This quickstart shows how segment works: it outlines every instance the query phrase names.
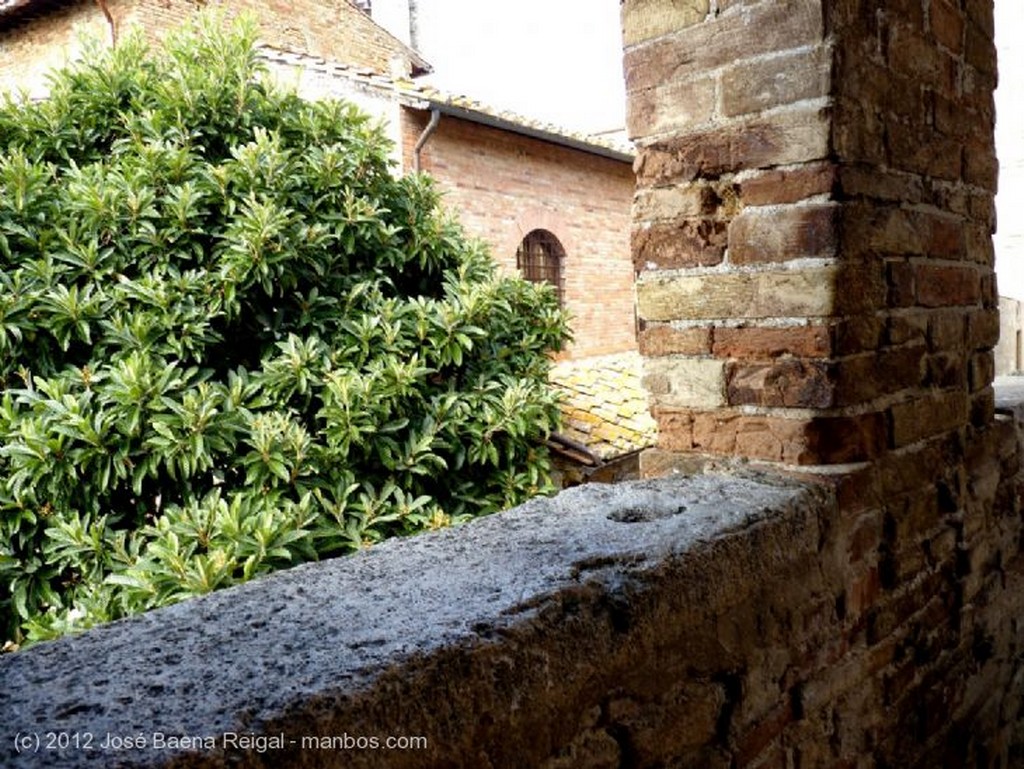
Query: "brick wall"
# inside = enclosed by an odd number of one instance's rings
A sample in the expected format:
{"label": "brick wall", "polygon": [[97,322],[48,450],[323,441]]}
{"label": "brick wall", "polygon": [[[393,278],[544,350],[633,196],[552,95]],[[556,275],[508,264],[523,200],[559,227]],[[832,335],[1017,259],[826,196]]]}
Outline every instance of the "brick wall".
{"label": "brick wall", "polygon": [[[862,461],[968,424],[982,429],[991,416],[991,351],[998,329],[991,242],[995,164],[992,138],[994,66],[991,13],[975,2],[962,11],[944,2],[911,1],[873,14],[852,3],[733,2],[705,20],[699,1],[671,11],[663,2],[625,4],[630,130],[641,146],[633,245],[639,269],[640,346],[649,356],[649,384],[657,399],[666,448],[744,456],[795,465]],[[669,21],[690,24],[682,35],[659,35]],[[918,424],[922,408],[935,418]]]}
{"label": "brick wall", "polygon": [[[1024,762],[1024,664],[1020,632],[1007,618],[1024,614],[1024,583],[1019,572],[979,569],[991,586],[965,603],[949,590],[954,574],[925,573],[917,595],[886,601],[879,581],[852,581],[848,552],[869,546],[870,532],[850,526],[849,507],[822,486],[732,473],[614,485],[591,484],[447,530],[386,542],[348,557],[305,566],[0,658],[0,677],[11,696],[0,697],[0,765],[25,769],[109,765],[143,767],[320,767],[418,769],[1014,769]],[[1020,416],[998,419],[998,441],[978,448],[1004,464],[991,514],[966,524],[986,526],[1017,517],[1013,487],[1020,483]],[[956,572],[969,583],[972,557],[965,555]],[[389,750],[387,736],[418,739]],[[945,546],[936,542],[930,556],[941,561]],[[1010,410],[1024,412],[1020,391]],[[87,751],[71,740],[94,738]]]}
{"label": "brick wall", "polygon": [[[1021,687],[1019,668],[985,668],[992,655],[1008,662],[1024,648],[1024,608],[1013,594],[1023,575],[1019,478],[1000,486],[1000,474],[1019,449],[1008,425],[993,418],[993,351],[999,328],[991,242],[997,169],[993,139],[996,68],[992,0],[909,0],[872,6],[851,0],[627,1],[623,7],[630,131],[640,145],[633,236],[642,353],[660,427],[661,450],[643,458],[647,474],[666,472],[688,453],[757,461],[818,479],[836,488],[841,510],[836,532],[840,571],[834,605],[823,610],[836,624],[828,663],[821,658],[792,704],[777,700],[751,721],[756,737],[740,766],[783,766],[796,751],[809,766],[1009,766],[1024,759],[1008,750],[997,701]],[[839,725],[787,725],[796,711],[803,721],[826,701]],[[775,682],[766,679],[755,688],[767,697]],[[969,746],[972,730],[987,736]]]}
{"label": "brick wall", "polygon": [[[81,54],[81,37],[90,36],[109,41],[109,27],[95,3],[80,0],[51,8],[44,21],[31,18],[22,18],[0,21],[0,91],[24,90],[34,97],[41,97],[47,93],[46,75],[50,70],[63,66]],[[108,4],[113,9],[121,9],[124,3],[114,0]]]}
{"label": "brick wall", "polygon": [[[413,66],[424,64],[418,56],[345,0],[284,2],[280,0],[211,0],[199,3],[188,0],[107,0],[119,34],[135,24],[143,27],[150,38],[156,40],[191,17],[201,7],[219,8],[229,18],[245,12],[253,12],[261,21],[261,39],[269,45],[335,59],[386,73],[408,74]],[[68,4],[43,3],[0,21],[0,91],[23,86],[36,95],[45,95],[45,73],[80,54],[80,33],[87,31],[107,40],[110,34],[106,21],[94,0],[77,0]]]}
{"label": "brick wall", "polygon": [[[516,250],[524,236],[534,229],[546,229],[558,238],[566,252],[563,272],[565,304],[573,316],[574,343],[570,352],[574,358],[635,349],[633,267],[629,253],[630,202],[633,188],[633,175],[630,164],[444,115],[422,151],[422,169],[437,179],[449,206],[456,211],[469,233],[488,242],[499,265],[508,272],[516,271]],[[404,167],[412,168],[412,149],[428,123],[428,111],[403,109]]]}

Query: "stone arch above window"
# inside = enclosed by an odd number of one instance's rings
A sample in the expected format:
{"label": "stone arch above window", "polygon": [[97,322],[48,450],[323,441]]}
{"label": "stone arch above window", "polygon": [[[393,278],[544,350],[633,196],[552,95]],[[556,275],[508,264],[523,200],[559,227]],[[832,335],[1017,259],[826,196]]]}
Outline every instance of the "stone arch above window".
{"label": "stone arch above window", "polygon": [[546,282],[554,286],[560,304],[564,304],[564,271],[565,251],[561,243],[553,233],[544,229],[535,229],[528,233],[521,242],[517,250],[516,257],[517,268],[524,279],[537,283]]}

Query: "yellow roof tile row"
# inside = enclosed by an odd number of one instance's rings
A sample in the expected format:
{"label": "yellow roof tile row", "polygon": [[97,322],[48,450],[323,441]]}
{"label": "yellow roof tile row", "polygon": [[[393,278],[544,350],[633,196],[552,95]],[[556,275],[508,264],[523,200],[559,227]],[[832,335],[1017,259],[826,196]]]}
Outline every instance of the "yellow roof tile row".
{"label": "yellow roof tile row", "polygon": [[641,384],[642,364],[639,353],[630,353],[559,362],[551,370],[550,381],[563,394],[562,409],[563,422],[561,433],[568,438],[587,447],[588,451],[605,460],[655,445],[657,436],[656,423],[649,413],[648,396]]}
{"label": "yellow roof tile row", "polygon": [[510,111],[498,109],[467,96],[446,93],[428,84],[417,82],[407,78],[393,77],[365,68],[268,45],[261,45],[258,52],[264,59],[284,63],[343,78],[366,87],[393,94],[400,102],[408,106],[423,109],[439,104],[463,110],[467,113],[498,120],[509,126],[517,126],[540,134],[575,142],[584,149],[611,151],[630,158],[636,153],[631,143],[608,136],[598,136],[570,130],[564,127],[526,117]]}

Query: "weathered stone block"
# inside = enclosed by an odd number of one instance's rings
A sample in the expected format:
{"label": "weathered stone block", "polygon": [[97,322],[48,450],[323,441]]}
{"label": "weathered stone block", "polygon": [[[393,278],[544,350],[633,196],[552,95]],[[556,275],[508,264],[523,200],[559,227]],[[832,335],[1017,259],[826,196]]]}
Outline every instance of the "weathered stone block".
{"label": "weathered stone block", "polygon": [[707,409],[722,406],[725,402],[725,363],[718,359],[677,356],[667,358],[647,359],[644,363],[643,384],[654,397],[659,406],[664,406]]}
{"label": "weathered stone block", "polygon": [[880,330],[884,325],[875,313],[886,308],[886,286],[884,265],[877,261],[869,260],[862,262],[851,260],[840,260],[835,265],[836,276],[834,282],[836,288],[835,297],[835,314],[849,318],[862,318],[869,321],[871,326]]}
{"label": "weathered stone block", "polygon": [[747,208],[729,224],[728,236],[729,258],[731,263],[739,265],[778,262],[801,258],[826,258],[835,256],[839,246],[839,208],[832,204],[814,204],[776,208]]}
{"label": "weathered stone block", "polygon": [[961,12],[952,6],[945,0],[933,0],[929,7],[929,19],[932,32],[938,42],[952,53],[960,53],[963,49],[964,40],[965,20]]}
{"label": "weathered stone block", "polygon": [[710,78],[670,83],[662,86],[648,88],[631,95],[627,103],[626,126],[629,137],[634,137],[659,135],[706,123],[712,118],[715,109],[716,89],[714,81]]}
{"label": "weathered stone block", "polygon": [[806,442],[806,424],[801,420],[791,420],[766,416],[740,415],[730,412],[694,414],[693,433],[693,444],[695,449],[714,454],[727,455],[740,455],[748,458],[791,464],[805,464],[811,461]]}
{"label": "weathered stone block", "polygon": [[[645,450],[640,456],[640,478],[658,478],[675,475],[694,475],[704,473],[714,460],[706,456],[692,453],[682,453],[683,450],[667,450],[659,447]],[[692,449],[692,442],[688,442],[685,451]]]}
{"label": "weathered stone block", "polygon": [[[721,66],[762,54],[790,50],[820,43],[824,38],[824,26],[821,4],[803,2],[799,0],[777,0],[742,8],[736,13],[722,13],[702,23],[688,25],[682,34],[655,40],[646,45],[626,49],[624,63],[628,93],[706,73]],[[689,3],[685,3],[680,7],[684,14]],[[667,7],[670,3],[662,1],[658,6]],[[749,34],[752,29],[759,30],[756,35]]]}
{"label": "weathered stone block", "polygon": [[919,344],[881,350],[844,359],[834,367],[836,387],[835,404],[842,406],[859,404],[884,396],[894,395],[908,388],[921,387],[925,372],[923,363],[926,350],[924,345]]}
{"label": "weathered stone block", "polygon": [[963,353],[959,351],[954,353],[946,353],[931,355],[926,358],[925,363],[926,367],[925,376],[922,382],[924,386],[942,389],[953,387],[966,387],[968,374]]}
{"label": "weathered stone block", "polygon": [[620,14],[624,43],[627,47],[687,28],[702,21],[707,17],[710,7],[710,0],[627,0],[621,5]]}
{"label": "weathered stone block", "polygon": [[978,304],[982,297],[981,277],[976,267],[970,266],[935,265],[926,263],[914,265],[914,277],[917,301],[921,306],[934,308],[953,306]]}
{"label": "weathered stone block", "polygon": [[681,452],[690,451],[693,447],[692,435],[693,413],[690,409],[676,408],[655,403],[652,408],[652,412],[658,424],[658,448],[667,452]]}
{"label": "weathered stone block", "polygon": [[660,185],[696,179],[700,177],[711,178],[745,169],[753,169],[821,160],[829,156],[830,123],[828,110],[808,109],[781,113],[770,118],[758,118],[694,132],[640,147],[636,165],[640,185]]}
{"label": "weathered stone block", "polygon": [[964,350],[966,321],[965,315],[957,310],[947,312],[932,312],[929,318],[927,335],[929,350],[936,352],[951,350]]}
{"label": "weathered stone block", "polygon": [[638,309],[641,319],[656,321],[687,319],[795,317],[823,317],[831,314],[834,306],[834,286],[836,270],[833,266],[810,269],[753,273],[735,273],[664,277],[641,275],[637,284]]}
{"label": "weathered stone block", "polygon": [[964,52],[966,61],[969,65],[982,73],[991,75],[996,73],[997,54],[993,37],[980,25],[973,19],[966,25],[965,34],[965,48]]}
{"label": "weathered stone block", "polygon": [[687,355],[703,355],[711,352],[711,328],[696,328],[676,329],[669,326],[659,326],[646,327],[638,334],[638,343],[641,354],[650,357],[657,357],[676,354]]}
{"label": "weathered stone block", "polygon": [[795,358],[785,358],[769,364],[745,363],[730,363],[727,370],[727,396],[730,405],[751,405],[798,408],[827,408],[834,405],[836,385],[831,365],[822,361],[806,361]]}
{"label": "weathered stone block", "polygon": [[715,356],[725,358],[756,359],[774,358],[786,354],[804,358],[817,358],[830,356],[832,350],[829,327],[818,325],[807,325],[782,328],[742,327],[734,328],[727,327],[715,328],[713,332],[712,351]]}
{"label": "weathered stone block", "polygon": [[847,316],[833,323],[833,353],[838,356],[847,356],[876,350],[883,344],[885,337],[886,324],[884,318],[874,314],[858,314]]}
{"label": "weathered stone block", "polygon": [[983,138],[966,138],[964,153],[965,163],[963,171],[964,181],[995,192],[997,187],[999,169],[992,142],[991,135]]}
{"label": "weathered stone block", "polygon": [[828,97],[831,82],[830,78],[832,51],[828,46],[820,45],[811,49],[736,65],[726,70],[722,76],[721,85],[722,93],[721,98],[722,114],[731,117],[754,113],[808,99]]}
{"label": "weathered stone block", "polygon": [[841,464],[867,461],[882,456],[886,447],[886,421],[883,414],[874,411],[852,416],[813,417],[807,429],[807,447],[809,458],[806,464]]}
{"label": "weathered stone block", "polygon": [[886,323],[886,331],[885,344],[896,346],[918,342],[925,342],[927,338],[928,316],[925,312],[917,312],[890,316]]}
{"label": "weathered stone block", "polygon": [[889,169],[882,169],[861,165],[843,165],[837,172],[839,189],[847,197],[866,197],[900,203],[917,203],[923,200],[925,196],[923,180],[918,176]]}
{"label": "weathered stone block", "polygon": [[937,135],[930,128],[891,122],[886,129],[889,151],[889,162],[894,168],[917,175],[952,181],[959,181],[962,171],[961,139]]}
{"label": "weathered stone block", "polygon": [[966,342],[968,348],[973,349],[990,348],[995,346],[999,338],[999,311],[992,309],[984,309],[967,312],[967,335]]}
{"label": "weathered stone block", "polygon": [[740,198],[745,206],[760,206],[774,204],[794,203],[813,196],[830,193],[836,184],[839,170],[829,162],[818,162],[791,169],[771,169],[744,179],[740,185]]}
{"label": "weathered stone block", "polygon": [[[818,516],[835,514],[828,492],[777,478],[769,482],[735,477],[696,476],[642,483],[586,486],[445,531],[380,544],[352,556],[305,566],[0,658],[0,721],[12,736],[0,745],[0,765],[30,768],[95,766],[292,767],[506,769],[620,766],[621,734],[633,735],[632,755],[643,755],[645,765],[669,765],[689,748],[712,742],[730,693],[714,675],[732,661],[714,639],[714,616],[738,602],[760,605],[817,557]],[[93,734],[95,750],[15,751],[14,735],[47,732]],[[421,736],[413,749],[340,749],[319,736]],[[99,748],[104,736],[178,737],[179,746],[107,753]],[[248,751],[225,733],[250,741]]]}
{"label": "weathered stone block", "polygon": [[994,12],[994,3],[990,0],[967,0],[964,4],[969,20],[977,25],[982,34],[993,40],[995,35]]}
{"label": "weathered stone block", "polygon": [[923,439],[942,434],[966,425],[968,418],[968,396],[963,390],[949,390],[920,395],[891,407],[892,429],[892,446],[897,448],[911,444]]}
{"label": "weathered stone block", "polygon": [[692,440],[694,449],[714,454],[743,456],[752,459],[796,465],[815,465],[860,462],[880,456],[884,452],[886,439],[885,420],[882,414],[871,413],[854,416],[818,417],[812,420],[741,414],[731,409],[693,415]]}
{"label": "weathered stone block", "polygon": [[956,63],[954,58],[947,52],[940,49],[916,29],[904,24],[894,24],[890,26],[889,59],[888,63],[895,75],[907,77],[913,82],[925,82],[939,87],[943,92],[953,93],[956,74]]}
{"label": "weathered stone block", "polygon": [[890,258],[898,256],[928,256],[953,260],[963,259],[966,247],[963,220],[958,217],[892,207],[872,205],[854,204],[843,207],[843,220],[844,249],[851,255],[879,255]]}
{"label": "weathered stone block", "polygon": [[635,196],[632,212],[634,221],[645,222],[660,220],[674,221],[683,218],[699,217],[713,212],[715,207],[715,195],[709,186],[698,184],[682,184],[666,187],[651,188],[638,190]]}
{"label": "weathered stone block", "polygon": [[974,393],[990,386],[995,378],[995,362],[993,350],[985,350],[971,355],[968,370],[968,381],[970,392]]}
{"label": "weathered stone block", "polygon": [[671,269],[701,266],[711,266],[721,263],[724,258],[728,236],[727,222],[707,218],[694,219],[683,219],[672,222],[657,222],[648,226],[635,227],[630,234],[634,263],[637,270]]}

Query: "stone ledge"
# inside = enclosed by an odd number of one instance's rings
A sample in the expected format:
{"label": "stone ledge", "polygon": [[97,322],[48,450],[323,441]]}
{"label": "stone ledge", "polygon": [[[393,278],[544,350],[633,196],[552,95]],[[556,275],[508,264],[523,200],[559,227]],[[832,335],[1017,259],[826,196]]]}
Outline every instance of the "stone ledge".
{"label": "stone ledge", "polygon": [[[0,765],[17,767],[144,766],[389,766],[511,767],[537,765],[565,751],[586,726],[582,719],[627,680],[638,690],[661,688],[665,665],[680,666],[680,660],[657,660],[653,650],[678,647],[688,670],[700,670],[706,656],[722,656],[718,640],[695,633],[686,626],[709,611],[749,600],[761,580],[789,571],[794,560],[817,553],[822,512],[833,508],[825,490],[766,479],[706,475],[608,486],[588,485],[456,528],[407,540],[388,542],[348,558],[307,566],[0,658]],[[426,735],[428,748],[416,751],[309,751],[287,742],[307,735]],[[72,750],[13,753],[16,734],[91,734],[95,749],[107,735],[148,737],[148,747],[121,752]],[[223,734],[285,735],[285,747],[264,752],[224,750]],[[153,734],[213,739],[217,747],[191,752],[152,748]],[[605,750],[617,750],[607,731],[598,733]]]}
{"label": "stone ledge", "polygon": [[1024,376],[1000,376],[995,379],[994,385],[995,397],[995,407],[998,412],[1012,415],[1018,425],[1024,424]]}

